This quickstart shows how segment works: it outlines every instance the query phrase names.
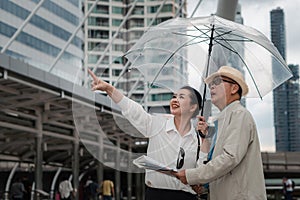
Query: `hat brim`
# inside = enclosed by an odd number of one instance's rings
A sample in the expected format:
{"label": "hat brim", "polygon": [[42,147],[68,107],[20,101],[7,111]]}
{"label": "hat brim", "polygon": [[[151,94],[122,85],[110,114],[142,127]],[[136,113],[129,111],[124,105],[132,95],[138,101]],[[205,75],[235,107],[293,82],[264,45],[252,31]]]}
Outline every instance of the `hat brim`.
{"label": "hat brim", "polygon": [[216,72],[207,77],[204,81],[207,85],[208,84],[213,81],[216,77],[223,76],[227,77],[233,80],[241,87],[242,91],[242,96],[243,96],[247,95],[248,91],[248,87],[244,80],[240,78],[239,77],[234,75],[234,74],[222,71],[223,72]]}

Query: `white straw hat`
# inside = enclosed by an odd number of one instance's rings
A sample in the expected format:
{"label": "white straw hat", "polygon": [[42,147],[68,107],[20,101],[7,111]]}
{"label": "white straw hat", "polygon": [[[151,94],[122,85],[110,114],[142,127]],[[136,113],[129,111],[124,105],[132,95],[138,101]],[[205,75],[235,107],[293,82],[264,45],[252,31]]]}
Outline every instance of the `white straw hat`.
{"label": "white straw hat", "polygon": [[242,91],[242,96],[245,96],[248,92],[248,86],[245,81],[244,78],[243,74],[238,70],[232,67],[226,66],[221,66],[218,71],[214,73],[213,73],[204,80],[205,82],[205,83],[209,84],[210,82],[214,80],[214,78],[220,76],[224,76],[229,78],[233,80],[241,87]]}

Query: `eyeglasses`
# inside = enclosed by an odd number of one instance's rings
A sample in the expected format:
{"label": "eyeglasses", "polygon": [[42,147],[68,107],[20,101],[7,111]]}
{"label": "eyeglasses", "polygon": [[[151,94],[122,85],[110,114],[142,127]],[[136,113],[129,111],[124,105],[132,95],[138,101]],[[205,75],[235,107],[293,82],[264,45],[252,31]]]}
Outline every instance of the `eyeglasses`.
{"label": "eyeglasses", "polygon": [[219,85],[223,82],[231,83],[234,84],[238,84],[236,82],[224,79],[225,78],[218,77],[216,78],[211,82],[208,84],[208,85],[210,89],[213,84],[217,86],[218,85]]}
{"label": "eyeglasses", "polygon": [[176,168],[179,169],[183,167],[184,162],[185,152],[183,148],[181,147],[180,146],[180,150],[178,155]]}

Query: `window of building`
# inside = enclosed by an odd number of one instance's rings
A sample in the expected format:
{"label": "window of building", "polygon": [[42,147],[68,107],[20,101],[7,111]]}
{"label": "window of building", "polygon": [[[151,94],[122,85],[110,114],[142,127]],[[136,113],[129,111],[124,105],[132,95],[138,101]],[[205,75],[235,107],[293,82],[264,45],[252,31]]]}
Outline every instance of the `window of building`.
{"label": "window of building", "polygon": [[[123,39],[123,37],[125,34],[123,32],[119,31],[116,37],[118,39]],[[112,36],[114,36],[116,32],[114,30],[112,33]]]}
{"label": "window of building", "polygon": [[[91,64],[96,64],[101,57],[100,55],[88,55],[88,63]],[[110,57],[106,56],[102,59],[101,64],[109,64],[109,58]]]}
{"label": "window of building", "polygon": [[113,69],[112,71],[112,75],[115,76],[119,76],[121,74],[122,70],[120,69]]}
{"label": "window of building", "polygon": [[150,101],[168,101],[172,98],[173,94],[171,93],[163,93],[159,94],[152,94],[150,97]]}
{"label": "window of building", "polygon": [[96,75],[100,77],[109,77],[109,68],[97,68],[95,72]]}
{"label": "window of building", "polygon": [[123,57],[113,57],[113,63],[118,64],[122,64],[123,63],[122,58]]}
{"label": "window of building", "polygon": [[[170,17],[165,17],[163,18],[159,18],[155,19],[152,25],[157,25],[161,23],[170,19],[172,18]],[[148,19],[147,22],[148,25],[150,25],[150,23],[152,20],[153,19]]]}
{"label": "window of building", "polygon": [[88,25],[99,26],[103,26],[108,27],[109,25],[109,19],[105,18],[97,17],[89,17],[88,20]]}
{"label": "window of building", "polygon": [[109,37],[109,31],[99,30],[89,30],[88,33],[88,37],[91,38],[106,39],[110,38]]}
{"label": "window of building", "polygon": [[119,26],[121,25],[122,21],[121,19],[112,19],[112,26],[120,27]]}
{"label": "window of building", "polygon": [[[158,10],[160,6],[158,5],[156,6],[151,6],[147,7],[147,12],[150,13],[156,13]],[[172,12],[173,10],[173,6],[169,4],[170,5],[164,5],[162,9],[161,8],[161,12]]]}
{"label": "window of building", "polygon": [[143,15],[144,13],[144,7],[140,6],[136,6],[133,11],[132,14]]}
{"label": "window of building", "polygon": [[97,42],[88,42],[88,50],[97,51],[101,51],[105,50],[106,46],[108,45],[107,43]]}
{"label": "window of building", "polygon": [[131,40],[135,40],[140,39],[143,34],[143,31],[136,31],[129,33],[129,39]]}
{"label": "window of building", "polygon": [[124,8],[120,7],[113,6],[112,9],[112,13],[117,14],[123,14],[123,9]]}
{"label": "window of building", "polygon": [[114,44],[112,47],[113,50],[116,51],[124,52],[124,46],[120,44]]}
{"label": "window of building", "polygon": [[172,12],[173,6],[171,5],[164,5],[161,11],[162,12]]}
{"label": "window of building", "polygon": [[133,19],[129,21],[129,24],[130,28],[139,27],[144,27],[144,19]]}
{"label": "window of building", "polygon": [[148,7],[147,8],[147,12],[150,13],[156,13],[159,7],[157,6],[150,6]]}
{"label": "window of building", "polygon": [[[97,5],[93,8],[92,13],[105,14],[109,14],[109,7],[104,5]],[[88,5],[88,10],[91,8],[92,4],[93,3],[89,4]]]}

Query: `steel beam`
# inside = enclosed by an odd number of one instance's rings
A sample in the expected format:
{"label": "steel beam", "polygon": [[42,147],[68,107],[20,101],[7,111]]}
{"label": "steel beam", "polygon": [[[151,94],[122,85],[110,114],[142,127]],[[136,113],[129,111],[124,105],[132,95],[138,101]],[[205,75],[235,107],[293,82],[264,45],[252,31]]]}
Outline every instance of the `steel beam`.
{"label": "steel beam", "polygon": [[73,182],[73,186],[75,194],[75,200],[78,200],[79,196],[78,192],[77,192],[79,188],[79,140],[75,129],[74,133],[74,137],[76,137],[76,139],[73,143],[73,145],[72,166]]}
{"label": "steel beam", "polygon": [[[38,118],[36,121],[36,128],[37,132],[35,146],[35,176],[36,190],[43,190],[43,168],[42,170],[43,162],[43,152],[42,148],[43,134],[42,115],[42,112],[38,110],[37,109],[36,114]],[[40,194],[36,192],[35,195],[36,199],[38,200],[42,199],[41,198]]]}
{"label": "steel beam", "polygon": [[19,164],[20,163],[16,163],[12,169],[10,173],[6,184],[4,198],[5,200],[9,200],[9,190],[12,179]]}

